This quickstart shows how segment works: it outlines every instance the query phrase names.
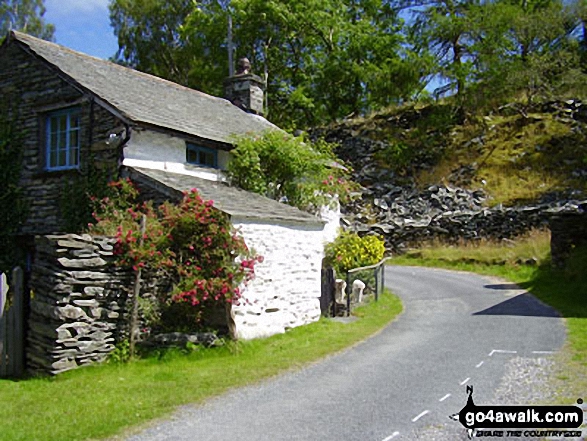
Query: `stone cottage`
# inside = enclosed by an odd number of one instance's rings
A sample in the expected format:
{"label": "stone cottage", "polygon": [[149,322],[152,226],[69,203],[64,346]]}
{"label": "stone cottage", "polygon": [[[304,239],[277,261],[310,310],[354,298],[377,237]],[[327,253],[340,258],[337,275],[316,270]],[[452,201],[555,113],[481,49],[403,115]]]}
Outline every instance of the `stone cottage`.
{"label": "stone cottage", "polygon": [[[317,320],[320,314],[320,272],[326,230],[332,232],[320,218],[261,196],[229,187],[224,181],[223,169],[229,164],[233,136],[279,129],[260,115],[262,110],[253,106],[259,102],[259,82],[257,77],[247,72],[236,75],[226,83],[238,96],[238,106],[225,99],[214,97],[186,87],[17,32],[11,31],[0,48],[0,89],[3,101],[11,103],[24,134],[21,184],[30,208],[30,214],[21,230],[23,237],[64,232],[63,217],[60,212],[59,199],[64,187],[91,161],[96,167],[114,170],[114,175],[129,175],[144,193],[157,200],[178,198],[185,189],[197,188],[204,198],[213,200],[215,207],[229,215],[234,226],[240,230],[248,245],[266,258],[258,267],[256,280],[243,293],[249,305],[234,309],[237,334],[244,339],[266,336]],[[339,221],[335,217],[329,221],[334,225]]]}

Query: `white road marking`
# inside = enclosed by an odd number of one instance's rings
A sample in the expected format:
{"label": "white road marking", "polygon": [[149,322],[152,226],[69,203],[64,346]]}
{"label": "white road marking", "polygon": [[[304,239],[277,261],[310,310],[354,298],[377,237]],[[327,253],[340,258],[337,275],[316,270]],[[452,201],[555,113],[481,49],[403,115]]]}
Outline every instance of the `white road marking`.
{"label": "white road marking", "polygon": [[470,377],[467,378],[460,383],[461,386],[467,383],[470,379]]}
{"label": "white road marking", "polygon": [[501,350],[497,350],[493,349],[489,354],[489,356],[491,356],[495,353],[502,353],[511,354],[515,354],[518,352],[516,351]]}
{"label": "white road marking", "polygon": [[532,351],[533,354],[552,354],[556,352],[553,351]]}
{"label": "white road marking", "polygon": [[450,392],[449,394],[447,394],[438,400],[441,402],[445,401],[445,400],[451,396]]}
{"label": "white road marking", "polygon": [[391,435],[382,440],[383,441],[389,441],[394,438],[400,434],[401,433],[397,431],[395,432]]}
{"label": "white road marking", "polygon": [[425,410],[414,418],[413,417],[412,422],[415,422],[419,420],[420,418],[429,413],[429,410]]}
{"label": "white road marking", "polygon": [[484,361],[482,361],[475,366],[477,368],[481,367],[484,363]]}

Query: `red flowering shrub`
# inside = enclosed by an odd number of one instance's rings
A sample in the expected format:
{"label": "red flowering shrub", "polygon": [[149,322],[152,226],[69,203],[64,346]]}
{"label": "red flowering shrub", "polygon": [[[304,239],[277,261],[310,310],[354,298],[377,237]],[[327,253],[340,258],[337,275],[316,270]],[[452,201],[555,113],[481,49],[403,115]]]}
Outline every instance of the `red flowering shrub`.
{"label": "red flowering shrub", "polygon": [[[165,203],[155,210],[150,203],[138,203],[138,192],[129,179],[110,183],[111,195],[97,202],[97,207],[94,214],[97,223],[89,225],[91,234],[112,235],[117,239],[114,250],[119,265],[137,270],[143,268],[165,272],[173,282],[173,289],[161,300],[164,305],[183,304],[193,310],[194,326],[201,316],[204,306],[237,302],[241,294],[238,287],[254,278],[254,266],[263,259],[249,250],[244,241],[234,230],[225,214],[213,207],[213,201],[204,201],[195,189],[185,193],[180,204]],[[140,225],[143,214],[146,218],[146,229],[141,241]]]}

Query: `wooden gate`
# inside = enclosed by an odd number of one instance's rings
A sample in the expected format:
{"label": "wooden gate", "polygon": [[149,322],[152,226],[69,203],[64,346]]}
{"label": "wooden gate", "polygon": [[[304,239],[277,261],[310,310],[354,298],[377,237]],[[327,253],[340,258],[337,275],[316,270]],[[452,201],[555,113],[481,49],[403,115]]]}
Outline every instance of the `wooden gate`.
{"label": "wooden gate", "polygon": [[334,284],[335,280],[335,272],[333,268],[322,268],[321,278],[322,282],[321,287],[321,295],[320,302],[321,312],[323,316],[328,317],[331,315],[330,307],[334,301],[334,292],[335,288]]}
{"label": "wooden gate", "polygon": [[23,270],[18,267],[12,271],[11,286],[9,287],[7,283],[7,277],[3,272],[0,276],[0,377],[18,377],[22,375],[24,371],[24,327],[25,323],[24,312],[24,297]]}

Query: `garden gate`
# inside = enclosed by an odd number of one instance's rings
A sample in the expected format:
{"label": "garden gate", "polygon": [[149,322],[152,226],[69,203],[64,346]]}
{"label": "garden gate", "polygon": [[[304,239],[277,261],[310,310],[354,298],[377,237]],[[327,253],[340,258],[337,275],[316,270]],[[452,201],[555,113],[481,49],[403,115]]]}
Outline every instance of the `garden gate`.
{"label": "garden gate", "polygon": [[24,371],[24,328],[25,324],[24,291],[24,282],[23,271],[19,266],[13,270],[10,282],[12,286],[8,286],[6,274],[2,273],[0,276],[0,377],[17,377],[22,375]]}

